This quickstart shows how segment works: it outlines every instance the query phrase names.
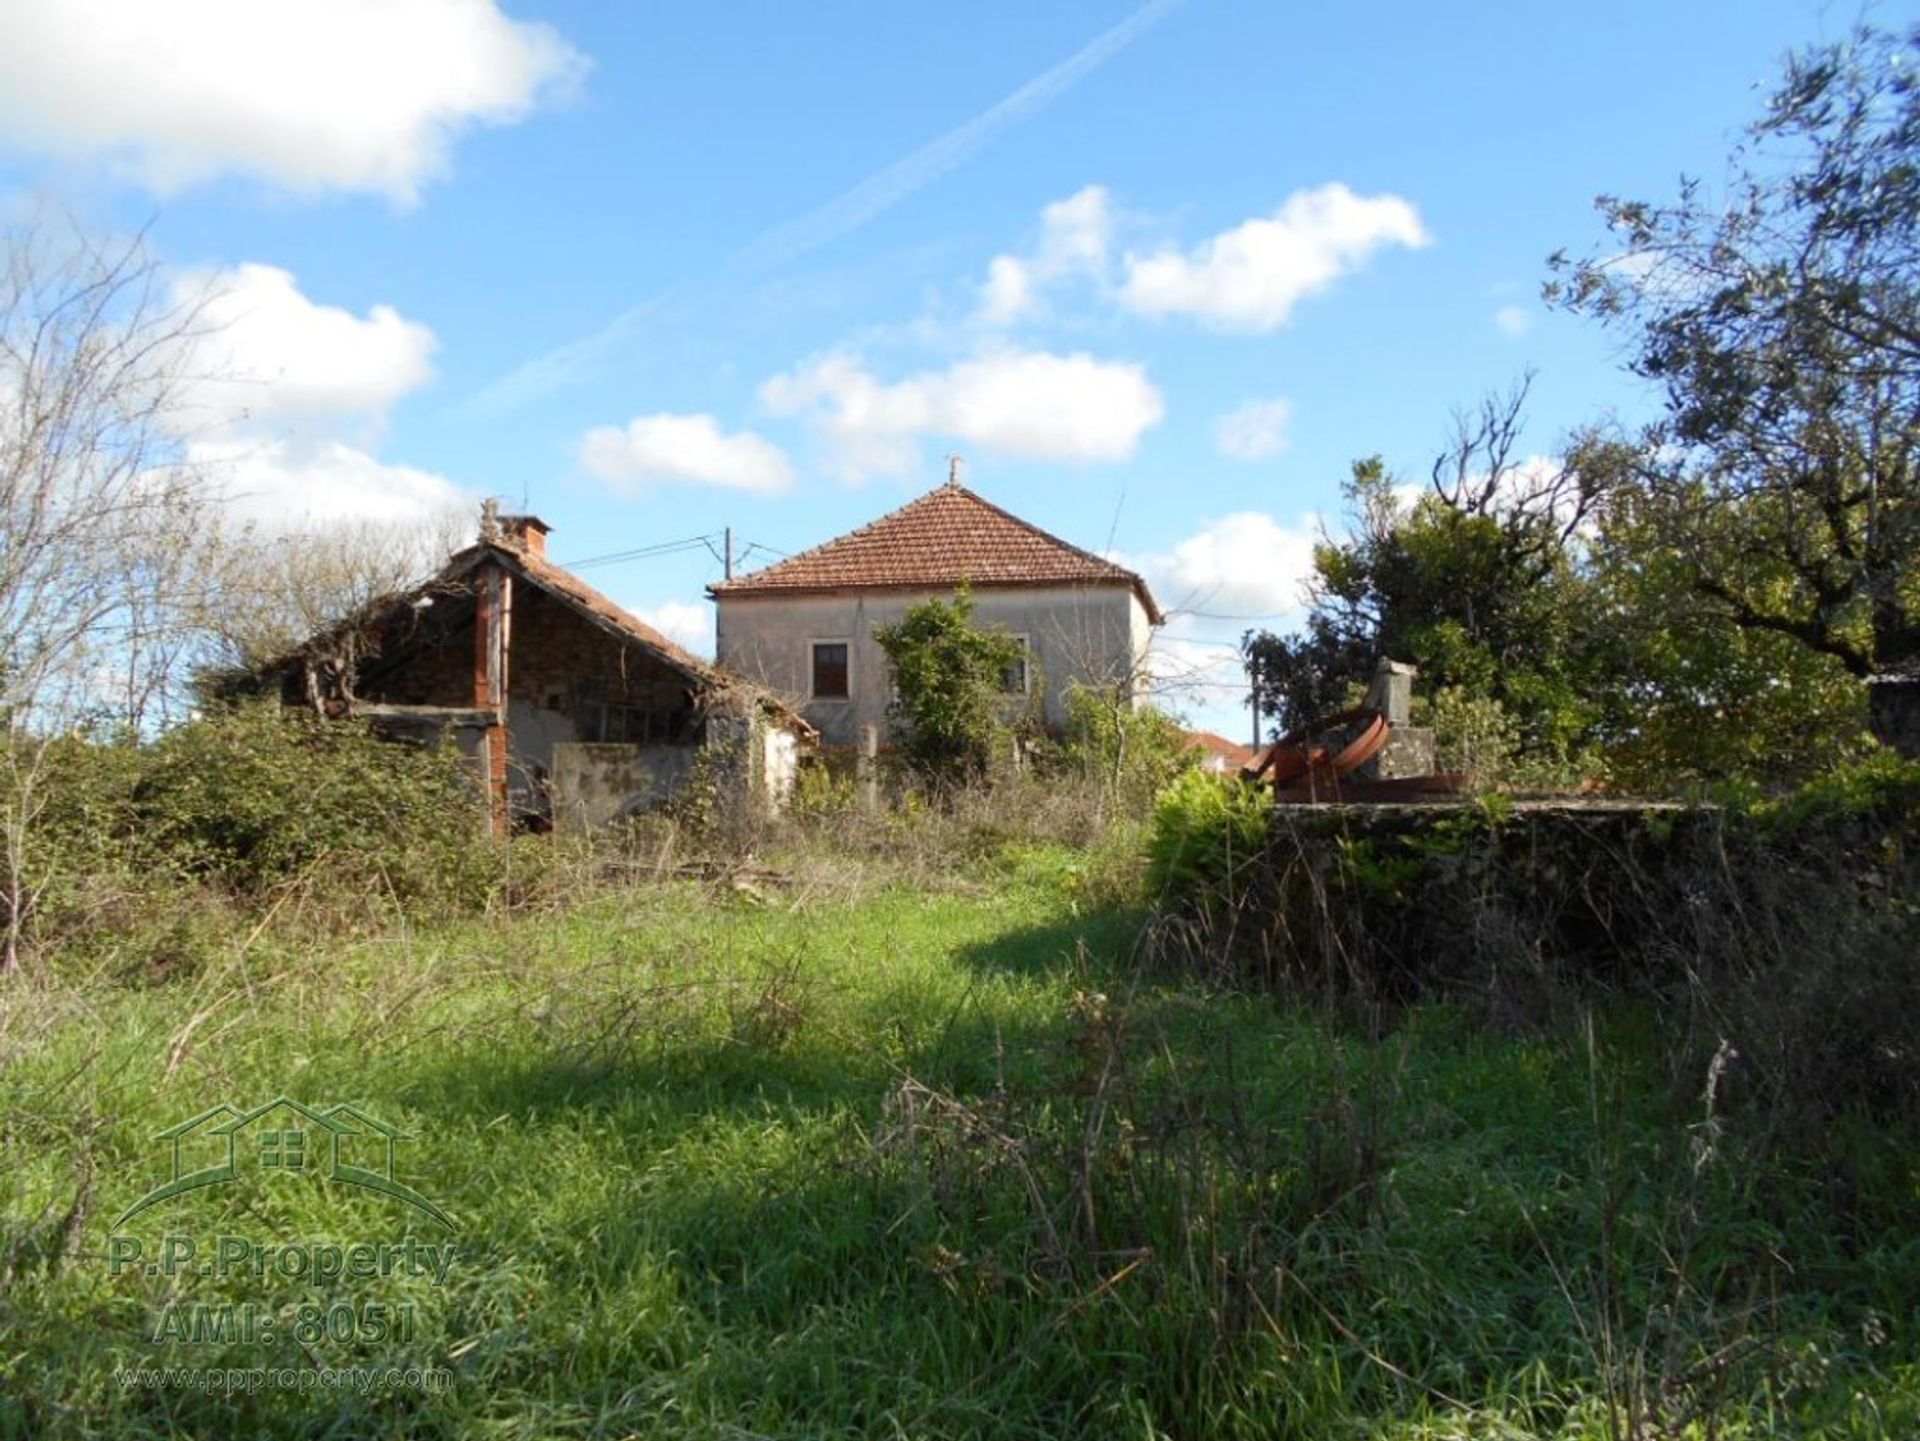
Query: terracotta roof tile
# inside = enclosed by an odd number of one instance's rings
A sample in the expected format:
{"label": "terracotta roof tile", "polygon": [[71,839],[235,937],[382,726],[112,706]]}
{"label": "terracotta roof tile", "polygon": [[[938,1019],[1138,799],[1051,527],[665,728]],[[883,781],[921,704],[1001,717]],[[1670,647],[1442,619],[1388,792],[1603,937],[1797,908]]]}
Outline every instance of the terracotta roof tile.
{"label": "terracotta roof tile", "polygon": [[988,502],[962,485],[949,482],[871,523],[756,572],[708,587],[715,597],[862,589],[950,588],[964,582],[974,587],[1124,584],[1132,588],[1156,625],[1163,617],[1143,579],[1136,573],[1070,544]]}
{"label": "terracotta roof tile", "polygon": [[1218,758],[1236,767],[1252,763],[1255,753],[1253,748],[1211,732],[1189,730],[1184,733],[1185,744],[1193,749]]}
{"label": "terracotta roof tile", "polygon": [[779,712],[783,718],[810,733],[813,728],[789,706],[766,690],[693,654],[567,570],[509,540],[483,542],[455,555],[441,574],[443,580],[469,570],[486,554],[504,560],[533,582],[652,652],[696,683],[713,689],[748,690]]}
{"label": "terracotta roof tile", "polygon": [[565,569],[510,542],[489,547],[509,559],[534,580],[621,631],[693,678],[710,684],[733,678],[724,676],[712,663],[693,654]]}

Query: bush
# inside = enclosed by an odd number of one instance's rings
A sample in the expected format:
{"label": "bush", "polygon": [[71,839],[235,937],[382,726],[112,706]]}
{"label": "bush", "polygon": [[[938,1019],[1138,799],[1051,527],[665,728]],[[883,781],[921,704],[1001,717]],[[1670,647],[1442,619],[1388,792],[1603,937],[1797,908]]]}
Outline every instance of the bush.
{"label": "bush", "polygon": [[898,624],[876,628],[873,635],[892,665],[897,698],[891,708],[907,762],[921,777],[941,790],[983,780],[999,754],[1012,754],[1013,731],[1004,715],[1010,701],[1002,682],[1006,672],[1023,662],[1020,641],[1002,632],[982,630],[972,623],[974,605],[966,586],[961,586],[950,602],[935,598],[910,608]]}
{"label": "bush", "polygon": [[1520,722],[1500,701],[1456,687],[1442,687],[1415,702],[1415,719],[1434,728],[1437,768],[1444,772],[1465,772],[1482,789],[1556,790],[1574,788],[1584,780],[1597,777],[1602,769],[1598,760],[1587,753],[1567,754],[1552,748],[1552,742],[1529,746]]}
{"label": "bush", "polygon": [[6,771],[8,813],[27,813],[21,869],[27,942],[37,949],[155,948],[154,965],[177,970],[178,927],[156,926],[156,917],[207,903],[198,913],[238,924],[236,912],[298,883],[308,898],[356,914],[396,905],[418,915],[476,910],[493,897],[501,874],[496,847],[484,836],[471,771],[452,747],[432,749],[379,740],[362,727],[255,703],[201,717],[150,742],[70,736],[15,750]]}
{"label": "bush", "polygon": [[150,861],[184,876],[208,877],[242,894],[256,894],[323,864],[357,882],[379,878],[407,897],[426,894],[446,878],[439,863],[451,849],[465,849],[480,836],[480,819],[471,775],[452,748],[427,749],[378,739],[361,726],[321,719],[268,704],[246,706],[190,722],[146,748],[129,809],[141,828],[140,844]]}
{"label": "bush", "polygon": [[1068,724],[1057,755],[1057,767],[1102,786],[1110,801],[1125,815],[1144,815],[1162,790],[1179,775],[1198,768],[1200,754],[1186,743],[1184,730],[1174,718],[1150,706],[1136,706],[1131,696],[1113,687],[1090,687],[1075,681],[1064,690]]}
{"label": "bush", "polygon": [[1236,872],[1265,847],[1272,803],[1264,790],[1230,778],[1193,770],[1179,776],[1162,792],[1156,804],[1147,844],[1149,893],[1164,904],[1194,907],[1204,911],[1226,898]]}

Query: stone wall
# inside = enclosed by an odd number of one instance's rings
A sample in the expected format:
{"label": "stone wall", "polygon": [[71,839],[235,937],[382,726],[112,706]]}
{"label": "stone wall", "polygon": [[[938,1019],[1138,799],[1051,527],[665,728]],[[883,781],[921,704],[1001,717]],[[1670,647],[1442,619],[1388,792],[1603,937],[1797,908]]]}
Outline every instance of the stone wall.
{"label": "stone wall", "polygon": [[1701,895],[1727,877],[1721,813],[1711,808],[1654,803],[1496,802],[1274,807],[1264,848],[1234,860],[1198,913],[1189,907],[1179,924],[1210,963],[1276,987],[1388,1001],[1427,994],[1526,994],[1529,986],[1637,984],[1684,951]]}

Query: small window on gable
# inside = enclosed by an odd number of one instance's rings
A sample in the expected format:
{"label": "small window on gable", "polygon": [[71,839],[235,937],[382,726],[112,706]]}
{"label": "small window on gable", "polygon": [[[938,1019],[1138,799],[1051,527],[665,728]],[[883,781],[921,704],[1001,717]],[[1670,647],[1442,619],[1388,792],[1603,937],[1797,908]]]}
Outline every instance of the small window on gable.
{"label": "small window on gable", "polygon": [[1024,695],[1028,693],[1030,681],[1030,650],[1027,637],[1016,635],[1013,639],[1019,650],[1017,658],[1001,671],[1000,688],[1004,695]]}
{"label": "small window on gable", "polygon": [[812,642],[811,647],[811,694],[814,698],[841,699],[849,697],[849,649],[846,642]]}

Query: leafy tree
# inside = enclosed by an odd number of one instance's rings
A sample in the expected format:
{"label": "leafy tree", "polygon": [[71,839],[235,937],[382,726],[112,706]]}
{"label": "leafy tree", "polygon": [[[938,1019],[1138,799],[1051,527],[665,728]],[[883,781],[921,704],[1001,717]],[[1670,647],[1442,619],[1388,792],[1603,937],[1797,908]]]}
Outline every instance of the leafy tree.
{"label": "leafy tree", "polygon": [[1869,747],[1865,689],[1837,659],[1774,631],[1736,625],[1714,599],[1697,589],[1689,556],[1670,542],[1674,527],[1662,497],[1634,488],[1618,490],[1584,548],[1583,562],[1590,577],[1587,620],[1591,634],[1591,686],[1602,711],[1601,732],[1611,778],[1633,789],[1660,789],[1697,782],[1729,780],[1772,786],[1790,785],[1845,764]]}
{"label": "leafy tree", "polygon": [[1318,547],[1306,628],[1294,636],[1249,635],[1243,643],[1256,695],[1283,727],[1353,703],[1383,654],[1419,666],[1418,719],[1435,727],[1443,761],[1495,780],[1535,784],[1601,772],[1633,788],[1658,790],[1700,781],[1790,782],[1847,759],[1857,751],[1867,717],[1863,689],[1837,658],[1775,631],[1744,627],[1695,583],[1695,557],[1714,546],[1729,554],[1745,541],[1737,509],[1722,510],[1715,529],[1695,528],[1682,546],[1671,494],[1645,485],[1641,446],[1593,432],[1574,437],[1563,462],[1513,459],[1525,386],[1468,418],[1434,468],[1430,486],[1411,496],[1374,459],[1357,464],[1348,489],[1351,531]]}
{"label": "leafy tree", "polygon": [[1740,631],[1769,633],[1824,656],[1874,687],[1874,733],[1912,754],[1920,744],[1920,360],[1920,78],[1912,67],[1920,26],[1901,36],[1861,27],[1848,40],[1793,56],[1763,118],[1750,126],[1725,198],[1717,201],[1689,180],[1672,206],[1605,197],[1598,203],[1615,238],[1607,253],[1574,264],[1556,256],[1552,299],[1632,335],[1634,370],[1661,388],[1667,415],[1641,438],[1637,478],[1689,591]]}
{"label": "leafy tree", "polygon": [[1430,489],[1410,497],[1377,457],[1357,462],[1345,491],[1353,524],[1349,536],[1317,545],[1306,628],[1293,637],[1251,632],[1242,643],[1260,708],[1286,727],[1352,703],[1383,655],[1419,666],[1423,689],[1456,691],[1497,704],[1511,718],[1521,750],[1563,761],[1576,750],[1598,720],[1587,663],[1586,584],[1574,538],[1598,511],[1612,472],[1600,452],[1578,467],[1515,458],[1526,392],[1525,384],[1460,420],[1453,443],[1433,464]]}
{"label": "leafy tree", "polygon": [[974,601],[964,584],[949,602],[936,597],[910,608],[898,624],[875,628],[874,638],[891,661],[896,698],[890,708],[910,765],[925,778],[943,785],[964,783],[984,777],[999,747],[1011,744],[1005,676],[1023,660],[1020,641],[1000,631],[981,629],[973,624]]}

